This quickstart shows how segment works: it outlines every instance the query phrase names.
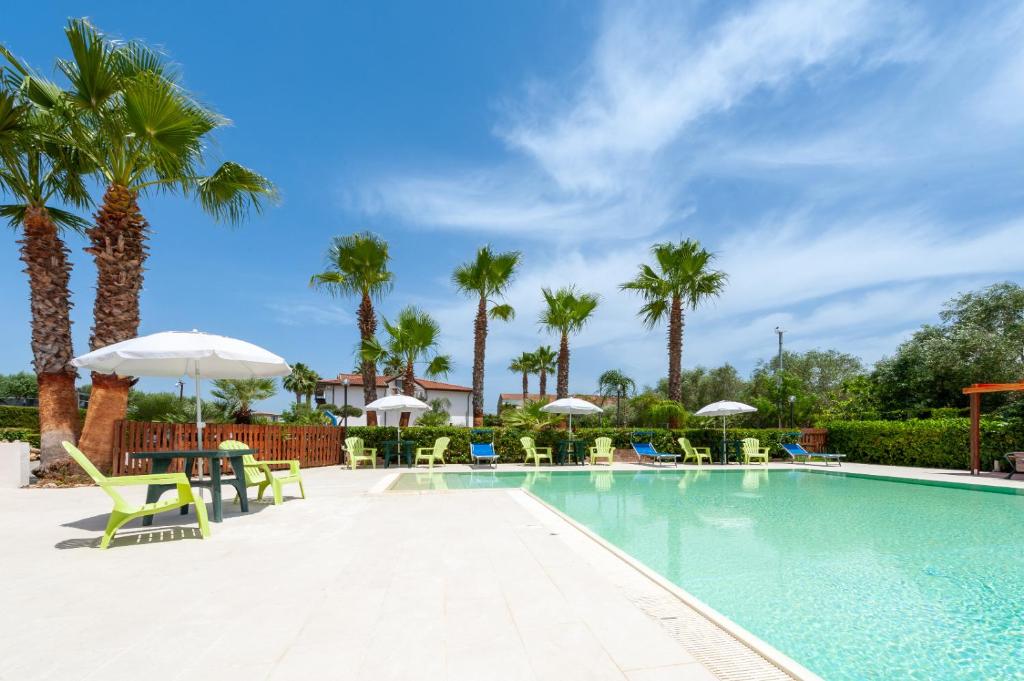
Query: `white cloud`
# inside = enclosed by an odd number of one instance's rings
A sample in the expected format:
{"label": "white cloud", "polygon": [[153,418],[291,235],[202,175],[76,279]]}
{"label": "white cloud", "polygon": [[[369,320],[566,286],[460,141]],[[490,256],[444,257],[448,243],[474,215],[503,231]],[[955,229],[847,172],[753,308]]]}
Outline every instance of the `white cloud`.
{"label": "white cloud", "polygon": [[353,323],[353,317],[350,312],[335,304],[327,302],[316,304],[294,301],[277,300],[266,303],[266,308],[271,311],[276,322],[287,326],[296,326],[349,325]]}

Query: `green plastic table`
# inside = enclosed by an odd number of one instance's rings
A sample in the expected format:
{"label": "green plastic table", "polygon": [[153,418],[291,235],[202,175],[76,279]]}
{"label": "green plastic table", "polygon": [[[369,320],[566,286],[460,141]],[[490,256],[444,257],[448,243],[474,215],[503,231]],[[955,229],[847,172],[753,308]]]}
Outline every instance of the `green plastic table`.
{"label": "green plastic table", "polygon": [[398,464],[401,465],[401,456],[404,455],[405,461],[408,467],[412,466],[415,441],[411,440],[400,441],[402,452],[397,453],[397,449],[399,445],[399,440],[380,441],[385,468],[390,467],[390,462],[393,457],[397,457]]}
{"label": "green plastic table", "polygon": [[586,451],[585,444],[582,440],[574,440],[565,439],[558,442],[556,461],[557,465],[563,465],[571,457],[577,464],[583,465]]}
{"label": "green plastic table", "polygon": [[742,439],[730,439],[722,442],[721,447],[722,456],[721,463],[723,465],[727,465],[730,454],[735,458],[738,463],[742,462]]}
{"label": "green plastic table", "polygon": [[[192,486],[210,487],[213,503],[213,511],[211,519],[214,522],[223,522],[223,501],[221,491],[222,484],[230,484],[238,491],[242,512],[248,512],[248,502],[243,471],[243,456],[249,454],[256,455],[256,449],[215,450],[192,450],[145,452],[131,453],[130,457],[134,459],[150,459],[152,463],[152,472],[156,474],[167,472],[173,459],[180,458],[185,459],[184,471]],[[199,457],[209,462],[210,480],[192,480],[193,465]],[[148,485],[146,503],[156,502],[163,493],[175,487],[174,485]],[[222,459],[228,459],[235,474],[235,478],[221,479]],[[143,525],[152,525],[153,516],[148,516],[143,519]],[[188,514],[188,506],[182,506],[181,515]]]}

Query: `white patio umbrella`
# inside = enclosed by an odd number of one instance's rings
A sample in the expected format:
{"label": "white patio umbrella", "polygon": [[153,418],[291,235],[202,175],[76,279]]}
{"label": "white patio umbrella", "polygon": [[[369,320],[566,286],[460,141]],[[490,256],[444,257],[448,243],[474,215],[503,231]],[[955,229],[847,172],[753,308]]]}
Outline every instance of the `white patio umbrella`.
{"label": "white patio umbrella", "polygon": [[[204,424],[201,417],[200,383],[202,378],[243,378],[285,376],[292,372],[284,359],[256,345],[237,339],[194,331],[188,332],[161,332],[124,341],[107,346],[73,359],[71,363],[75,367],[122,376],[161,376],[174,377],[189,376],[194,377],[196,404],[197,448],[202,449]],[[199,477],[203,477],[202,459],[199,459]]]}
{"label": "white patio umbrella", "polygon": [[756,412],[758,410],[754,407],[743,403],[732,401],[719,401],[706,405],[694,413],[698,416],[722,417],[723,433],[723,464],[725,460],[726,424],[726,416],[733,415]]}
{"label": "white patio umbrella", "polygon": [[[425,410],[429,409],[429,405],[416,398],[402,394],[396,394],[377,399],[365,406],[363,409],[383,412]],[[400,424],[398,427],[398,440],[400,449]]]}
{"label": "white patio umbrella", "polygon": [[581,399],[569,397],[556,400],[541,407],[541,411],[552,413],[565,414],[569,416],[568,429],[570,440],[572,436],[572,417],[574,414],[579,415],[602,413],[603,409],[594,404]]}

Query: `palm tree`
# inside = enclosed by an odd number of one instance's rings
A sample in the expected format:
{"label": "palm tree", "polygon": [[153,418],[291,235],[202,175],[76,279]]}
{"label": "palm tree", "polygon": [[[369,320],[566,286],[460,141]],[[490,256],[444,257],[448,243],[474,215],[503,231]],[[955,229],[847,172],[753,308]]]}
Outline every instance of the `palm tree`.
{"label": "palm tree", "polygon": [[474,359],[472,376],[474,425],[480,426],[483,422],[484,406],[484,379],[486,342],[488,327],[488,318],[508,321],[514,318],[514,310],[509,304],[498,304],[495,300],[502,297],[513,279],[521,258],[521,253],[517,251],[494,253],[489,245],[478,249],[475,259],[456,268],[452,275],[452,280],[458,291],[477,298],[477,311],[474,322]]}
{"label": "palm tree", "polygon": [[645,301],[638,314],[650,329],[668,317],[668,395],[671,400],[682,402],[681,375],[685,308],[694,309],[707,300],[719,296],[727,281],[727,274],[710,268],[715,256],[703,248],[697,241],[688,239],[678,243],[666,242],[653,245],[651,250],[656,262],[656,268],[642,263],[636,278],[622,284],[619,288],[638,292]]}
{"label": "palm tree", "polygon": [[[328,271],[311,276],[310,286],[325,288],[333,294],[343,296],[358,296],[360,301],[356,314],[360,337],[360,348],[365,346],[376,336],[377,320],[373,301],[379,302],[393,287],[393,274],[388,270],[389,256],[387,242],[368,231],[334,238],[327,254]],[[360,353],[360,371],[363,383],[364,404],[368,404],[377,399],[377,363]],[[367,411],[367,425],[377,426],[376,412]]]}
{"label": "palm tree", "polygon": [[25,93],[30,89],[60,90],[33,74],[0,45],[0,52],[12,64],[13,72],[0,71],[0,192],[10,197],[14,203],[0,206],[0,216],[6,218],[12,227],[21,231],[20,256],[29,278],[33,362],[38,384],[41,467],[45,469],[66,456],[61,441],[77,441],[79,426],[78,397],[75,386],[77,371],[69,365],[73,355],[70,314],[71,303],[69,285],[71,266],[68,249],[62,238],[62,230],[83,232],[88,225],[87,221],[54,205],[58,203],[82,209],[89,204],[82,174],[87,169],[80,156],[71,148],[51,141],[67,126],[60,117],[34,107],[26,100]]}
{"label": "palm tree", "polygon": [[604,399],[615,395],[616,401],[616,418],[618,426],[623,426],[622,404],[625,398],[636,391],[636,384],[632,379],[619,370],[609,370],[602,373],[598,379],[598,391]]}
{"label": "palm tree", "polygon": [[276,393],[276,385],[272,378],[249,378],[247,379],[219,379],[213,381],[213,389],[211,395],[222,402],[225,412],[231,416],[236,424],[247,424],[252,422],[252,406],[254,402],[270,398]]}
{"label": "palm tree", "polygon": [[502,425],[508,428],[526,430],[542,430],[551,428],[562,421],[563,416],[542,411],[543,402],[538,401],[525,404],[516,408],[506,409],[500,413]]}
{"label": "palm tree", "polygon": [[522,402],[524,406],[528,398],[528,375],[533,372],[536,362],[533,353],[523,352],[519,357],[512,359],[508,367],[509,372],[520,373],[522,377]]}
{"label": "palm tree", "polygon": [[547,391],[547,376],[556,370],[556,361],[558,354],[549,346],[540,346],[531,354],[535,362],[532,372],[539,376],[539,397],[542,402],[546,401]]}
{"label": "palm tree", "polygon": [[316,389],[316,385],[320,378],[318,374],[303,363],[295,363],[292,367],[292,373],[282,379],[282,386],[286,390],[295,394],[295,403],[298,404],[303,396],[305,397],[305,402],[307,406],[311,406],[311,398]]}
{"label": "palm tree", "polygon": [[[235,162],[225,162],[206,176],[205,150],[212,132],[230,122],[199,103],[181,85],[177,75],[160,56],[140,42],[120,42],[109,39],[84,19],[69,20],[65,32],[73,58],[58,60],[57,67],[70,83],[69,91],[57,92],[41,87],[28,92],[35,105],[51,111],[75,110],[74,122],[65,138],[92,166],[105,191],[94,224],[86,231],[91,245],[87,249],[98,269],[90,349],[95,349],[137,336],[139,325],[139,301],[150,228],[137,203],[147,192],[178,192],[197,201],[202,209],[217,220],[240,223],[252,209],[259,213],[265,200],[277,196],[271,181]],[[93,390],[79,446],[102,467],[110,465],[114,421],[125,417],[130,378],[92,373]]]}
{"label": "palm tree", "polygon": [[[408,396],[415,396],[415,365],[425,365],[423,373],[428,378],[447,376],[451,369],[451,360],[449,356],[436,353],[439,345],[440,329],[435,320],[426,313],[413,306],[408,306],[399,312],[393,324],[386,319],[382,320],[387,336],[383,344],[374,337],[363,345],[362,354],[364,359],[375,363],[380,362],[385,365],[401,366],[403,393]],[[403,412],[400,418],[400,426],[408,425],[408,412]]]}
{"label": "palm tree", "polygon": [[557,364],[557,388],[556,397],[560,399],[568,397],[568,380],[570,355],[568,338],[570,333],[579,333],[599,303],[599,295],[578,292],[573,285],[553,291],[544,287],[542,291],[547,307],[542,312],[539,318],[539,324],[552,332],[557,332],[561,338]]}

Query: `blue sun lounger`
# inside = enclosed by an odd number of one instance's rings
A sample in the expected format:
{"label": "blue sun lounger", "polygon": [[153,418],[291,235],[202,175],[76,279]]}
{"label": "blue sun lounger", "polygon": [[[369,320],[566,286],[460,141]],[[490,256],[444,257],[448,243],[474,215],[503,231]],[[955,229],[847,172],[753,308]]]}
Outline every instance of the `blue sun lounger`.
{"label": "blue sun lounger", "polygon": [[836,461],[837,465],[841,466],[841,459],[846,457],[842,454],[828,453],[809,452],[798,444],[782,444],[781,446],[786,453],[790,456],[793,463],[802,458],[808,463],[812,458],[819,458],[828,466],[830,461]]}
{"label": "blue sun lounger", "polygon": [[[651,433],[648,431],[641,431],[633,433],[631,445],[638,457],[638,461],[642,463],[645,457],[653,460],[660,465],[664,460],[668,460],[672,461],[673,465],[678,465],[678,459],[680,455],[676,454],[658,452],[654,446],[649,440]],[[647,435],[647,441],[637,441],[644,438]]]}
{"label": "blue sun lounger", "polygon": [[[495,466],[499,458],[494,448],[493,441],[484,443],[470,443],[470,455],[473,464],[479,464],[485,462]],[[471,436],[478,434],[489,434],[493,439],[493,431],[483,430],[473,430]]]}

